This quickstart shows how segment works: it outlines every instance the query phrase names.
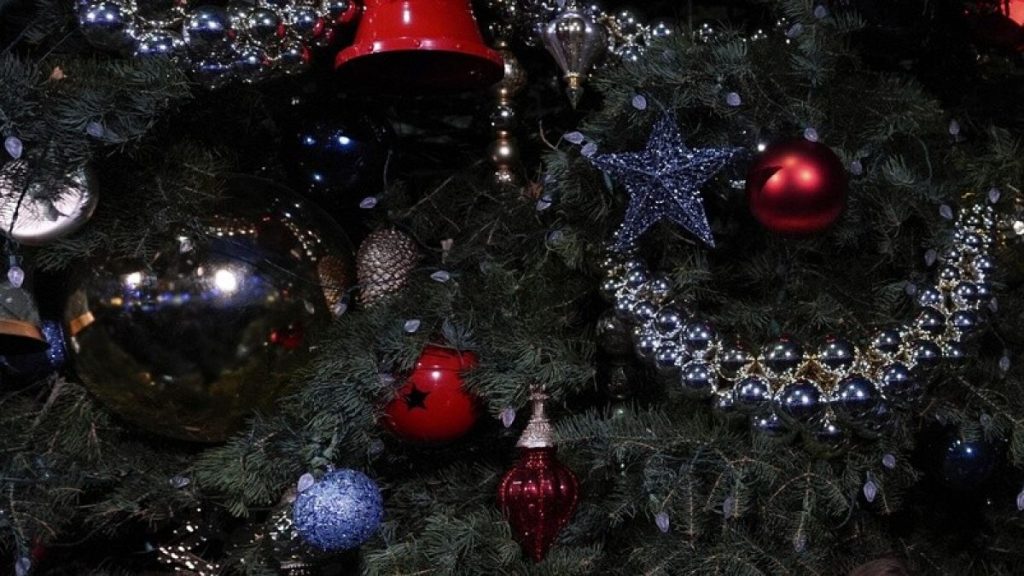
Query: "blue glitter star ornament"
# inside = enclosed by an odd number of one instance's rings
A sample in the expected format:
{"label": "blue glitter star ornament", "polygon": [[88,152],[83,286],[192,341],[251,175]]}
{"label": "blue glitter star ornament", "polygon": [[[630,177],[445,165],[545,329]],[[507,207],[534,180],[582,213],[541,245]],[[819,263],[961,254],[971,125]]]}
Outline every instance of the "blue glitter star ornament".
{"label": "blue glitter star ornament", "polygon": [[347,469],[338,469],[330,472],[318,482],[298,494],[294,502],[293,515],[294,526],[305,543],[321,551],[335,552],[356,548],[374,535],[379,527],[384,515],[383,500],[377,484],[370,478],[358,471]]}
{"label": "blue glitter star ornament", "polygon": [[700,188],[740,152],[742,148],[714,148],[692,149],[687,147],[672,115],[664,115],[655,125],[645,149],[641,151],[594,155],[590,157],[591,163],[625,186],[630,198],[625,218],[617,233],[614,249],[621,252],[629,250],[650,227],[664,219],[668,219],[696,236],[710,246],[714,246],[714,240],[704,209]]}

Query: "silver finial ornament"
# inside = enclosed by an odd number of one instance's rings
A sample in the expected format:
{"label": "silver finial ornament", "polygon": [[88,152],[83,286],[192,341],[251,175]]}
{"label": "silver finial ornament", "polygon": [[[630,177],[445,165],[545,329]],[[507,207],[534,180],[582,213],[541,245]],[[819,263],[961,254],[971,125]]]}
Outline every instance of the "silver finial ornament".
{"label": "silver finial ornament", "polygon": [[553,19],[541,29],[541,38],[546,48],[562,70],[567,84],[567,93],[573,106],[577,105],[583,90],[583,82],[593,66],[606,52],[608,44],[607,30],[577,5],[574,0],[569,0]]}

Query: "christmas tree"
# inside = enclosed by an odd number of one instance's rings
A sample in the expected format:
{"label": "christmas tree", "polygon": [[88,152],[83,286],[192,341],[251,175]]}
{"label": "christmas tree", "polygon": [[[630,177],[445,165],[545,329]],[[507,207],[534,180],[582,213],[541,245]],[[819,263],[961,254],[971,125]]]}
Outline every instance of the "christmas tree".
{"label": "christmas tree", "polygon": [[1017,2],[650,2],[639,15],[610,0],[600,8],[572,2],[434,0],[218,3],[16,0],[0,2],[0,217],[8,265],[1,291],[0,538],[4,574],[1016,574],[1024,548],[1024,403],[1020,355],[1024,161],[1020,153],[1022,10]]}

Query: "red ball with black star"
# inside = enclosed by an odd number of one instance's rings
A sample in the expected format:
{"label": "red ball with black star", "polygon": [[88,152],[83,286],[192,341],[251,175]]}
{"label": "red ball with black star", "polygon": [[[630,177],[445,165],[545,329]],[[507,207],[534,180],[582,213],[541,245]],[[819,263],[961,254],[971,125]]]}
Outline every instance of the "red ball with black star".
{"label": "red ball with black star", "polygon": [[461,351],[430,345],[425,348],[412,372],[385,409],[385,423],[396,435],[406,440],[429,443],[439,443],[453,441],[465,435],[474,425],[479,415],[479,404],[477,398],[465,391],[462,374],[476,366],[478,362],[477,356],[471,352]]}

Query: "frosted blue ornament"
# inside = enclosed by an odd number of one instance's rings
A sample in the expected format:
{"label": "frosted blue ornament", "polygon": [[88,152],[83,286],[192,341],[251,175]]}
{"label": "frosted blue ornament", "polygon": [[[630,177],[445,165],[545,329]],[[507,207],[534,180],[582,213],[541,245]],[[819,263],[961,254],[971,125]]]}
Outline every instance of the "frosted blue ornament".
{"label": "frosted blue ornament", "polygon": [[338,469],[330,472],[315,484],[297,495],[293,509],[293,519],[296,530],[305,542],[316,549],[329,552],[348,550],[359,546],[375,534],[383,518],[383,500],[378,487],[374,481],[360,472],[348,469]]}

